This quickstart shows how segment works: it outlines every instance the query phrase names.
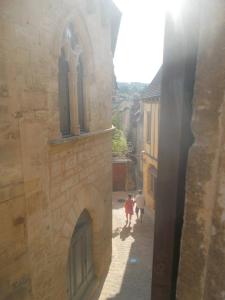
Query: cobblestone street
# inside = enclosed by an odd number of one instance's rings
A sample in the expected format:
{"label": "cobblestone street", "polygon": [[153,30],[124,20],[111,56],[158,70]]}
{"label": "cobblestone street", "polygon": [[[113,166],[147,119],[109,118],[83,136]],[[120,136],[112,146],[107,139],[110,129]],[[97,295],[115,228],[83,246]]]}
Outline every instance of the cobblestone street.
{"label": "cobblestone street", "polygon": [[121,198],[125,199],[127,194],[119,192],[121,193],[113,193],[113,230],[112,237],[113,249],[112,262],[100,295],[99,300],[150,300],[150,294],[151,274],[152,262],[153,235],[154,229],[154,218],[152,213],[146,212],[144,216],[143,222],[141,225],[140,221],[136,221],[136,215],[134,215],[130,227],[125,225],[124,204],[117,200]]}

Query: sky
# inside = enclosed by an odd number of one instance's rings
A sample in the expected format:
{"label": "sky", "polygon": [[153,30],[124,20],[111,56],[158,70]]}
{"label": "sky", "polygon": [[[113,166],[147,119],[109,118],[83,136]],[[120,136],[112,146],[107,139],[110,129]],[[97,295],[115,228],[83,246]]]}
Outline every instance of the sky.
{"label": "sky", "polygon": [[178,0],[113,0],[122,13],[122,17],[121,22],[114,59],[114,64],[117,81],[121,82],[139,82],[150,83],[154,76],[157,72],[162,63],[163,51],[164,27],[164,20],[165,10],[164,6],[165,1],[180,1]]}

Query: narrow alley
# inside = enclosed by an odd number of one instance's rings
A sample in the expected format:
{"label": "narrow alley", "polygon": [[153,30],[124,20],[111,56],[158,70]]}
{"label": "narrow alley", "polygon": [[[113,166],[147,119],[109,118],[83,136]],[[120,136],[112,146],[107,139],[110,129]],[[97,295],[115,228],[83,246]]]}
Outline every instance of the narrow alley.
{"label": "narrow alley", "polygon": [[121,192],[115,192],[113,195],[113,222],[112,245],[113,249],[112,254],[112,260],[109,271],[104,284],[99,300],[122,300],[126,299],[133,300],[149,300],[150,294],[150,288],[152,261],[153,238],[154,226],[154,218],[153,214],[146,211],[144,217],[142,225],[140,221],[136,221],[136,216],[134,216],[130,227],[125,225],[124,206],[123,202],[117,201],[125,198],[128,194]]}

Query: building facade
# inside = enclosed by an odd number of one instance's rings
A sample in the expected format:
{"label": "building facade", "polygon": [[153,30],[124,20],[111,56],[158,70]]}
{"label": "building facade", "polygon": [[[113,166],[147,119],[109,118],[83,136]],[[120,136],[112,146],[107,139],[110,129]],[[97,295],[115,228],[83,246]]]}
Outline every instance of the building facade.
{"label": "building facade", "polygon": [[113,73],[112,59],[119,25],[120,14],[111,1],[90,0],[82,1],[33,1],[18,2],[4,1],[0,3],[0,37],[1,41],[0,52],[0,125],[1,129],[0,150],[0,299],[33,300],[81,299],[85,292],[91,293],[90,286],[96,286],[104,276],[111,259],[111,155],[111,104]]}
{"label": "building facade", "polygon": [[137,187],[138,189],[142,189],[143,187],[143,159],[144,139],[144,104],[142,100],[140,98],[140,104],[139,109],[137,113],[136,126],[136,147],[137,167]]}
{"label": "building facade", "polygon": [[113,98],[112,104],[113,108],[113,117],[114,125],[123,131],[127,140],[128,147],[128,151],[127,155],[131,162],[130,172],[131,174],[130,179],[129,189],[133,190],[142,188],[143,184],[143,170],[142,164],[143,138],[143,102],[140,97],[147,85],[143,83],[137,83],[118,83],[117,92]]}
{"label": "building facade", "polygon": [[143,100],[144,122],[143,129],[144,137],[144,147],[142,159],[143,161],[143,188],[146,204],[149,208],[153,209],[155,208],[156,192],[157,181],[158,159],[158,145],[159,129],[160,107],[160,95],[161,73],[161,69],[160,69],[151,83],[143,93]]}

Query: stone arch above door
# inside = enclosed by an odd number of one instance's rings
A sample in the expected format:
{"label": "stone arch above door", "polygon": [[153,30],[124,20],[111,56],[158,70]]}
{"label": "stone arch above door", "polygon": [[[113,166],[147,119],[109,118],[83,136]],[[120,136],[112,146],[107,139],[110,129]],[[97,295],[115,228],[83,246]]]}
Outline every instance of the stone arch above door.
{"label": "stone arch above door", "polygon": [[[104,250],[102,241],[103,237],[102,232],[104,218],[102,218],[103,210],[103,204],[104,200],[101,194],[94,185],[90,184],[82,187],[75,187],[68,192],[66,213],[61,216],[64,220],[60,220],[61,226],[54,234],[54,255],[57,256],[57,263],[54,267],[54,272],[56,273],[55,284],[57,286],[57,281],[62,287],[61,299],[67,299],[65,294],[69,295],[68,282],[68,258],[71,239],[78,220],[83,211],[87,210],[92,220],[93,236],[93,259],[95,272],[97,279],[102,269],[102,257]],[[59,292],[56,287],[57,294]]]}
{"label": "stone arch above door", "polygon": [[70,299],[74,300],[77,299],[81,299],[93,281],[95,276],[95,271],[93,261],[93,239],[92,220],[89,213],[85,208],[79,217],[77,222],[71,239],[70,244],[68,259],[68,287]]}

